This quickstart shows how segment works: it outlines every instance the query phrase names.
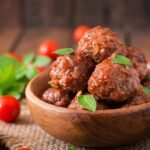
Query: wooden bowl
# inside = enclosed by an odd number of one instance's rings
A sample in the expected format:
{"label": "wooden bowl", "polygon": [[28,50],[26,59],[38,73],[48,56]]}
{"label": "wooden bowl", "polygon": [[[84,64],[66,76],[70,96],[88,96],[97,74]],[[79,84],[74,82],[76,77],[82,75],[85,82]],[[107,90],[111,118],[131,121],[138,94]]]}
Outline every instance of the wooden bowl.
{"label": "wooden bowl", "polygon": [[48,82],[49,78],[48,76],[48,72],[44,72],[36,77],[32,80],[31,80],[26,89],[27,103],[32,114],[34,120],[48,133],[56,138],[60,139],[78,146],[93,147],[113,147],[130,144],[134,143],[149,136],[150,134],[150,103],[144,104],[138,106],[134,106],[129,108],[125,108],[109,110],[99,110],[94,113],[85,110],[85,111],[72,110],[55,106],[42,101],[41,96],[44,91],[48,88]]}

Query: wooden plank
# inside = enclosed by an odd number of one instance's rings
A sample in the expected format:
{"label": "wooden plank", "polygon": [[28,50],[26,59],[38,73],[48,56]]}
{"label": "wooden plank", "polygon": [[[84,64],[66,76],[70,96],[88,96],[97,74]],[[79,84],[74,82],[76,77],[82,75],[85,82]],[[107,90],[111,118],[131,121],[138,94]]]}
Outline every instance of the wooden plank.
{"label": "wooden plank", "polygon": [[75,23],[76,25],[83,24],[87,24],[93,26],[95,26],[99,24],[102,25],[104,24],[103,15],[104,17],[104,1],[102,0],[93,0],[95,1],[87,0],[77,0],[76,12]]}
{"label": "wooden plank", "polygon": [[140,31],[133,31],[132,34],[132,45],[136,46],[137,47],[141,48],[147,57],[147,58],[150,62],[150,39],[149,41],[150,37],[150,30],[144,30]]}
{"label": "wooden plank", "polygon": [[16,52],[20,53],[22,55],[24,54],[32,51],[35,52],[37,51],[40,44],[43,40],[50,39],[56,40],[60,45],[62,47],[69,47],[72,45],[69,43],[71,36],[71,31],[69,29],[63,28],[53,28],[43,29],[39,28],[35,28],[33,29],[29,29],[27,30],[25,35],[22,40],[18,46],[16,50]]}
{"label": "wooden plank", "polygon": [[26,0],[25,3],[25,11],[26,25],[30,27],[35,26],[43,26],[47,27],[51,25],[56,26],[68,26],[69,10],[69,6],[70,2],[69,2],[70,0],[35,0]]}
{"label": "wooden plank", "polygon": [[0,3],[0,26],[1,28],[12,27],[20,26],[21,22],[22,12],[21,6],[22,4],[20,0],[1,0]]}
{"label": "wooden plank", "polygon": [[9,50],[10,50],[10,49],[12,46],[18,35],[20,31],[20,29],[18,28],[11,28],[3,30],[1,28],[0,33],[0,54],[1,54]]}

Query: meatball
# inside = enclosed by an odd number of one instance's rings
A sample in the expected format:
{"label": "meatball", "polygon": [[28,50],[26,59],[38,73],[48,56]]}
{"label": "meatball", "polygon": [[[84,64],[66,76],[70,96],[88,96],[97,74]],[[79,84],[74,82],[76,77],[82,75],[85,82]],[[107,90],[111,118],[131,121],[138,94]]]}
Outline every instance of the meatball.
{"label": "meatball", "polygon": [[97,65],[94,71],[90,77],[88,81],[88,89],[91,94],[93,94],[96,99],[103,100],[110,102],[122,102],[128,98],[134,95],[139,88],[140,86],[140,80],[138,74],[136,70],[130,67],[124,66],[126,65],[114,64],[112,61],[112,57],[108,57],[110,58],[106,59],[101,63]]}
{"label": "meatball", "polygon": [[131,59],[132,62],[134,67],[137,71],[139,74],[139,76],[141,80],[145,78],[146,75],[148,70],[147,67],[147,61],[144,54],[143,53],[140,49],[133,47],[128,47],[127,50],[127,57]]}
{"label": "meatball", "polygon": [[133,106],[142,104],[150,102],[150,97],[145,93],[141,90],[138,92],[137,93],[137,94],[124,105],[123,104],[122,108]]}
{"label": "meatball", "polygon": [[[78,98],[82,93],[80,90],[71,102],[68,107],[70,109],[83,110],[85,109],[78,103]],[[95,110],[103,110],[108,109],[108,106],[102,102],[97,102],[97,109]]]}
{"label": "meatball", "polygon": [[85,33],[83,37],[81,39],[78,44],[78,49],[77,47],[76,53],[82,56],[83,57],[89,57],[93,59],[96,63],[99,63],[106,58],[110,56],[113,52],[121,49],[125,49],[125,45],[123,41],[122,41],[118,38],[117,34],[110,29],[109,28],[105,28],[98,26],[94,28],[93,28]]}
{"label": "meatball", "polygon": [[70,104],[71,98],[71,97],[69,93],[59,88],[50,88],[44,92],[42,96],[42,99],[47,102],[51,104],[53,104],[57,106],[65,107],[68,106],[69,102]]}
{"label": "meatball", "polygon": [[87,83],[88,79],[92,72],[94,68],[94,63],[89,59],[84,59],[78,56],[73,54],[74,55],[67,55],[58,57],[51,65],[50,70],[50,80],[49,84],[53,87],[59,87],[67,91],[71,91],[71,92],[75,93],[81,90],[82,91],[86,90],[87,88]]}

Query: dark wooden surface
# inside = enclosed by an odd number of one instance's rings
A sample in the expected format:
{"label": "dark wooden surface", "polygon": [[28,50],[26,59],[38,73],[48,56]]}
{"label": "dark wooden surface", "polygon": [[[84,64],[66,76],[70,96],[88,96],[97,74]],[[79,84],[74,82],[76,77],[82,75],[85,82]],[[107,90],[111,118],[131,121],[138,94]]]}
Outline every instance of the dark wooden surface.
{"label": "dark wooden surface", "polygon": [[4,28],[12,26],[31,27],[37,27],[41,26],[45,27],[54,26],[72,27],[81,24],[88,24],[94,26],[99,24],[111,27],[120,28],[127,28],[129,25],[131,29],[137,28],[150,27],[150,1],[148,0],[106,0],[108,1],[100,0],[93,0],[95,1],[87,0],[30,0],[0,0],[0,28]]}

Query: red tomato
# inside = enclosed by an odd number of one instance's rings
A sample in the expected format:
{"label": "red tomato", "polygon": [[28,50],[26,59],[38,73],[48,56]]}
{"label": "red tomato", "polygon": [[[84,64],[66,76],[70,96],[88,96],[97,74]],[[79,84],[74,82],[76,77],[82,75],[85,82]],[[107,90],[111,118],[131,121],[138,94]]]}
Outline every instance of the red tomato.
{"label": "red tomato", "polygon": [[86,25],[81,25],[79,26],[74,30],[73,37],[76,42],[78,42],[84,34],[84,33],[90,29],[90,27]]}
{"label": "red tomato", "polygon": [[10,96],[0,96],[0,119],[7,122],[11,122],[15,120],[19,115],[20,111],[20,104],[14,97]]}
{"label": "red tomato", "polygon": [[36,68],[40,74],[42,72],[45,70],[45,67],[40,67],[36,66]]}
{"label": "red tomato", "polygon": [[59,45],[56,41],[50,40],[46,40],[42,42],[39,48],[38,53],[40,55],[45,55],[55,60],[56,59],[58,55],[54,54],[53,52],[58,49],[59,49]]}
{"label": "red tomato", "polygon": [[16,58],[18,61],[22,61],[22,57],[18,54],[13,52],[10,52],[6,54],[10,57]]}
{"label": "red tomato", "polygon": [[16,150],[30,150],[30,148],[22,147],[23,148],[19,148]]}

